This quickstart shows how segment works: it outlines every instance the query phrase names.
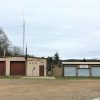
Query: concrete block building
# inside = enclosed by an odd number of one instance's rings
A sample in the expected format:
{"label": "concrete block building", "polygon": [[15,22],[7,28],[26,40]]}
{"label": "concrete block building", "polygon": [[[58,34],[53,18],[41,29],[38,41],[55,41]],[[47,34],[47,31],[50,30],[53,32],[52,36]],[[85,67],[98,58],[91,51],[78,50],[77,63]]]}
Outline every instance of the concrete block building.
{"label": "concrete block building", "polygon": [[26,75],[27,76],[46,76],[47,74],[47,68],[46,63],[47,65],[46,59],[41,58],[43,59],[37,58],[28,58],[27,61],[27,67],[26,72],[27,70]]}
{"label": "concrete block building", "polygon": [[47,62],[45,58],[33,57],[29,58],[28,57],[26,61],[25,57],[7,57],[5,58],[0,58],[0,75],[11,76],[17,75],[24,76],[46,76],[47,72],[47,68],[46,64]]}

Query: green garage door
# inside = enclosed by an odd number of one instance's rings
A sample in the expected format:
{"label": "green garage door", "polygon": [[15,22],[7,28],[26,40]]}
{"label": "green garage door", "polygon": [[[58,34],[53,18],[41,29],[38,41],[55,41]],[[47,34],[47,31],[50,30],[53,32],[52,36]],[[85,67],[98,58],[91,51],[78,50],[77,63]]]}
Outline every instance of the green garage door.
{"label": "green garage door", "polygon": [[82,68],[78,69],[78,76],[90,76],[90,72],[89,69],[80,69]]}
{"label": "green garage door", "polygon": [[64,67],[64,76],[76,76],[76,67],[70,66],[66,66],[68,67]]}
{"label": "green garage door", "polygon": [[96,77],[100,77],[100,67],[92,67],[91,69],[92,73],[91,71],[92,75],[92,76]]}

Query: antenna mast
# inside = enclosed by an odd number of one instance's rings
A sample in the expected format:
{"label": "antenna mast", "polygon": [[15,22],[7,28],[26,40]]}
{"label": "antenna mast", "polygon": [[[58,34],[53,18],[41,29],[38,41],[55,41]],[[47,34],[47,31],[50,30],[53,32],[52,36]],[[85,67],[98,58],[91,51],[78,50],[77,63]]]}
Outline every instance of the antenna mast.
{"label": "antenna mast", "polygon": [[23,53],[24,55],[24,51],[25,43],[25,21],[23,17]]}
{"label": "antenna mast", "polygon": [[24,11],[24,0],[23,1],[23,43],[22,43],[23,55],[25,55],[25,24]]}

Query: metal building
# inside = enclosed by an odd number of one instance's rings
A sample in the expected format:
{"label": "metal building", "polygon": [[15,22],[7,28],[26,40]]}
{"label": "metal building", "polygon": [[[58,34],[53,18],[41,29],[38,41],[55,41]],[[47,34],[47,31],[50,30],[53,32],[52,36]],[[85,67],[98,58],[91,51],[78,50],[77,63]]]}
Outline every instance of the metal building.
{"label": "metal building", "polygon": [[72,59],[70,60],[64,60],[62,61],[63,67],[63,76],[76,76],[81,77],[79,76],[86,77],[100,77],[100,60],[90,59],[92,60],[84,60],[86,61],[82,60],[76,60]]}

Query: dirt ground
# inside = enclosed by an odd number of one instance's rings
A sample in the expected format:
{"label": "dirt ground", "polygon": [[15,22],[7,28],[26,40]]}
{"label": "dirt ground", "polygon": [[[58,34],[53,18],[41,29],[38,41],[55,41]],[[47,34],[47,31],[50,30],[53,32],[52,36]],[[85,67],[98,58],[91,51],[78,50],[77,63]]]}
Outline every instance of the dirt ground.
{"label": "dirt ground", "polygon": [[100,98],[100,80],[40,80],[24,79],[0,79],[0,100],[92,100],[96,98]]}

